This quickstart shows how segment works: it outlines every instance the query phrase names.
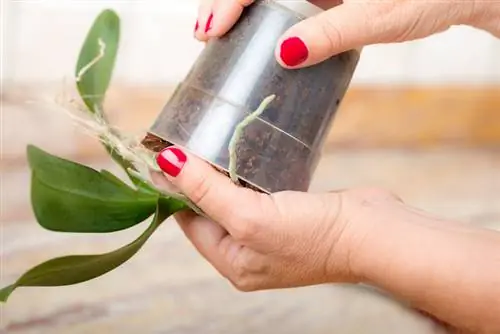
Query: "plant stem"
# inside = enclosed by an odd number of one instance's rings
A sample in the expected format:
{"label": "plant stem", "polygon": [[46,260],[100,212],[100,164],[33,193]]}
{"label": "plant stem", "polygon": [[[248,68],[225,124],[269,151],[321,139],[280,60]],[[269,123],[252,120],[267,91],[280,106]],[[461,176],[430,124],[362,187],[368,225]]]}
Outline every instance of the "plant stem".
{"label": "plant stem", "polygon": [[236,145],[240,140],[243,133],[244,128],[247,126],[258,117],[259,117],[271,102],[275,99],[276,95],[272,94],[264,99],[256,110],[249,115],[241,122],[237,125],[234,132],[229,144],[229,173],[230,177],[233,182],[238,184],[237,167],[237,162]]}

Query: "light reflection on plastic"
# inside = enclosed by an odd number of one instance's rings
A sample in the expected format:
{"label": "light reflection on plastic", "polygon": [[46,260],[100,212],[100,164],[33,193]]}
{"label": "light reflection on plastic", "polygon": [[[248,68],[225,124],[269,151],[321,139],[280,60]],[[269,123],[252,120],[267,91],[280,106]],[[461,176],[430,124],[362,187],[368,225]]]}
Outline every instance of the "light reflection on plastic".
{"label": "light reflection on plastic", "polygon": [[[224,85],[219,92],[220,96],[230,97],[231,101],[237,101],[243,103],[247,101],[262,74],[261,71],[267,68],[266,63],[270,61],[276,61],[274,57],[274,51],[277,42],[283,31],[283,27],[276,27],[276,25],[285,25],[282,14],[272,13],[266,16],[265,20],[259,25],[260,29],[256,32],[238,61],[232,70],[228,75]],[[241,117],[242,111],[229,104],[224,104],[219,100],[214,100],[200,121],[200,126],[193,133],[187,146],[196,152],[203,152],[206,159],[213,160],[219,156],[221,149],[228,149],[223,145],[227,143]],[[276,28],[269,29],[270,25]]]}

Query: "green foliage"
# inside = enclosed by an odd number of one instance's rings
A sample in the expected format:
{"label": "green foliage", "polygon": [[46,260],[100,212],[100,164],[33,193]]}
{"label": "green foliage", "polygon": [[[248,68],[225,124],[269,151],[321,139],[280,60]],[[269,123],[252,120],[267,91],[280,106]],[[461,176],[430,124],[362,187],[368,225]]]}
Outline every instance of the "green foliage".
{"label": "green foliage", "polygon": [[[77,87],[82,98],[89,111],[93,113],[102,113],[102,106],[105,95],[110,83],[118,50],[120,37],[120,20],[117,14],[111,10],[104,10],[95,20],[87,35],[80,52],[76,67]],[[85,69],[85,73],[81,72]]]}
{"label": "green foliage", "polygon": [[136,240],[117,250],[107,253],[95,255],[76,255],[57,258],[50,260],[32,268],[19,278],[15,283],[0,290],[0,301],[5,302],[13,291],[18,287],[36,287],[63,286],[75,284],[90,280],[103,275],[118,267],[135,255],[161,224],[164,220],[177,211],[184,208],[184,203],[165,199],[159,199],[156,211],[154,218],[149,226]]}
{"label": "green foliage", "polygon": [[31,192],[31,199],[34,212],[39,224],[49,230],[64,232],[96,233],[113,232],[131,227],[145,220],[155,212],[158,195],[141,192],[131,188],[120,180],[108,172],[102,173],[83,165],[53,156],[33,146],[28,146],[28,160],[32,171]]}
{"label": "green foliage", "polygon": [[[103,121],[107,122],[103,107],[105,96],[111,80],[119,47],[120,35],[120,20],[117,14],[111,10],[104,10],[95,20],[86,37],[79,55],[75,72],[77,89],[84,103],[90,112]],[[141,182],[131,175],[129,169],[135,169],[132,163],[120,155],[104,139],[103,144],[108,153],[127,173],[134,184],[141,186]],[[116,137],[120,137],[116,130],[110,129]]]}
{"label": "green foliage", "polygon": [[[75,233],[106,233],[124,230],[140,223],[154,215],[150,226],[136,240],[125,246],[109,253],[93,255],[76,255],[56,258],[33,267],[12,284],[0,290],[0,301],[5,302],[17,287],[58,286],[76,284],[99,277],[123,264],[139,251],[164,220],[176,212],[193,207],[192,203],[179,197],[166,197],[139,177],[132,163],[121,156],[104,140],[104,144],[109,154],[126,172],[136,187],[132,188],[108,171],[98,171],[88,167],[50,154],[30,144],[27,149],[27,155],[32,174],[31,185],[31,202],[36,219],[41,226],[51,231]],[[76,67],[76,84],[80,95],[90,114],[107,123],[102,104],[110,83],[118,49],[120,33],[120,23],[118,15],[110,10],[105,10],[96,18],[83,44]],[[115,131],[114,136],[121,137]]]}

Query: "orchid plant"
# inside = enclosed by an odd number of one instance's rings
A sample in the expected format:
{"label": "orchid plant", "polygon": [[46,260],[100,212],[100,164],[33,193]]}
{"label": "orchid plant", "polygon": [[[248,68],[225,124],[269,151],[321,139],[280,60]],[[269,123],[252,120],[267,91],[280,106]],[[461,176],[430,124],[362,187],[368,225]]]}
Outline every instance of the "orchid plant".
{"label": "orchid plant", "polygon": [[[108,253],[88,255],[73,255],[51,259],[28,270],[14,282],[0,290],[0,301],[6,302],[15,289],[22,287],[51,287],[78,284],[101,276],[115,269],[133,257],[166,219],[181,210],[191,210],[203,215],[202,211],[182,194],[169,193],[155,187],[148,177],[151,171],[160,171],[154,160],[153,153],[136,141],[131,140],[110,125],[104,111],[104,100],[111,80],[120,41],[120,18],[113,10],[108,9],[101,12],[94,21],[82,45],[75,70],[75,82],[82,106],[81,110],[89,119],[74,118],[92,131],[103,145],[112,159],[126,172],[128,183],[106,170],[96,170],[89,167],[51,154],[33,145],[27,146],[27,156],[31,173],[31,204],[37,223],[47,230],[68,233],[110,233],[128,229],[150,219],[149,225],[137,239],[118,249]],[[236,146],[244,127],[261,114],[275,96],[271,95],[263,101],[259,108],[245,119],[236,127],[228,149],[230,154],[229,175],[234,182],[238,181],[236,173]]]}
{"label": "orchid plant", "polygon": [[80,52],[75,72],[77,89],[87,112],[101,128],[96,127],[100,134],[99,138],[114,161],[123,168],[130,180],[131,186],[107,170],[98,170],[52,155],[33,145],[28,145],[27,154],[31,175],[31,204],[37,222],[44,228],[52,231],[71,233],[110,233],[130,228],[151,218],[150,224],[136,240],[114,251],[104,254],[67,256],[53,259],[36,266],[26,272],[14,282],[0,290],[0,300],[5,302],[15,289],[21,287],[62,286],[75,284],[96,278],[116,268],[134,256],[163,222],[170,216],[180,210],[194,208],[187,200],[173,194],[165,194],[142,177],[138,167],[138,161],[148,168],[155,168],[154,159],[139,148],[125,147],[121,134],[110,126],[103,111],[103,102],[111,80],[120,40],[120,19],[113,10],[104,10],[95,20],[87,35]]}

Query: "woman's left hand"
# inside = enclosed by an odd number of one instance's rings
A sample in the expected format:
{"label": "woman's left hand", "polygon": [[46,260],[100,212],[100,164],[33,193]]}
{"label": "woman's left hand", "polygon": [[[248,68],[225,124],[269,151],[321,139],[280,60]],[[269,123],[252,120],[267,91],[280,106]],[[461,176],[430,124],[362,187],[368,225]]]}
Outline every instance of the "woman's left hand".
{"label": "woman's left hand", "polygon": [[175,147],[164,150],[158,157],[158,162],[165,174],[153,174],[157,186],[171,189],[172,185],[188,197],[209,216],[210,220],[187,211],[176,214],[176,219],[187,236],[198,250],[220,273],[231,281],[239,290],[246,291],[303,286],[331,282],[357,282],[357,266],[362,266],[355,257],[365,248],[370,255],[370,248],[362,245],[371,229],[368,219],[362,219],[363,207],[370,208],[369,203],[380,203],[385,209],[401,203],[386,191],[368,190],[355,190],[317,194],[294,192],[282,192],[270,195],[258,193],[236,185],[228,178],[198,158]]}

